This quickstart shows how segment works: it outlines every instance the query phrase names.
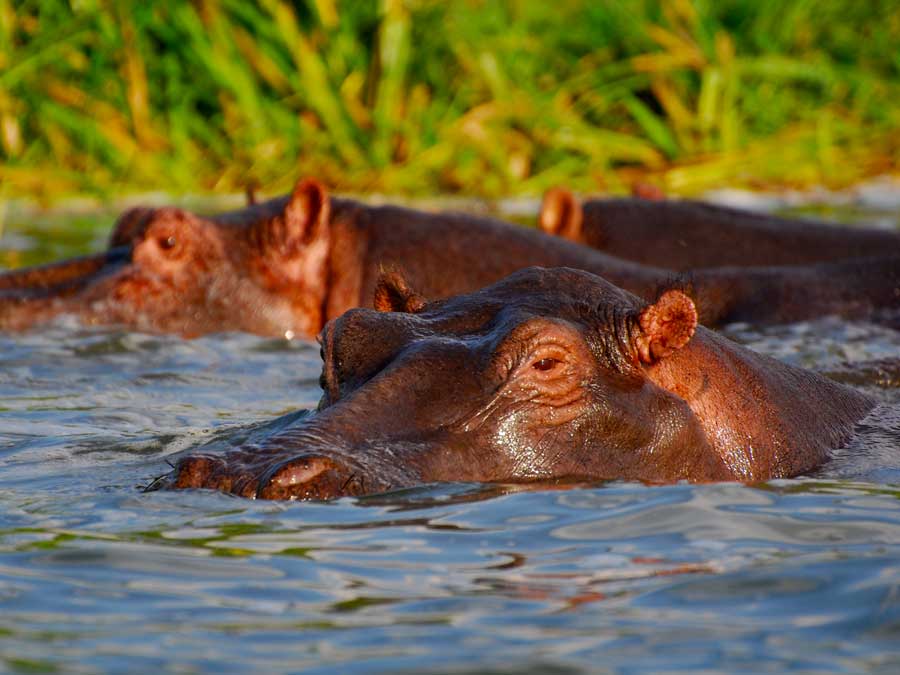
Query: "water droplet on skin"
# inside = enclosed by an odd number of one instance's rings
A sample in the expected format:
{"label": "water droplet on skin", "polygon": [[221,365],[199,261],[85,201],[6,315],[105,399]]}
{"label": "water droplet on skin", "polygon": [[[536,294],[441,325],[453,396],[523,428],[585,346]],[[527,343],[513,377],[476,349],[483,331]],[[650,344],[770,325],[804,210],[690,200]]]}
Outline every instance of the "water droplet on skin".
{"label": "water droplet on skin", "polygon": [[293,339],[295,335],[294,331],[290,330],[286,330],[284,334],[285,339],[287,340],[291,340]]}

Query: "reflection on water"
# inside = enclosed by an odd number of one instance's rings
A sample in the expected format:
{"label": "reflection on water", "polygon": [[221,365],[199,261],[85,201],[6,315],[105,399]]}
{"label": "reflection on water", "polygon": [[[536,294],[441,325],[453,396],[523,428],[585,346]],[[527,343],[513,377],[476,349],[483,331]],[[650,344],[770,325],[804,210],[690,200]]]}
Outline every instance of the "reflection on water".
{"label": "reflection on water", "polygon": [[227,334],[195,340],[83,329],[63,323],[39,334],[0,337],[0,670],[86,672],[109,671],[537,673],[668,671],[896,672],[900,667],[900,486],[900,389],[875,366],[847,370],[841,362],[898,358],[900,334],[881,325],[825,320],[760,330],[734,325],[731,337],[787,361],[833,373],[866,388],[884,403],[880,413],[866,420],[849,449],[814,478],[765,484],[647,487],[636,484],[533,486],[446,484],[327,504],[261,503],[202,491],[142,493],[139,488],[167,469],[165,459],[189,446],[316,403],[319,353],[314,345]]}

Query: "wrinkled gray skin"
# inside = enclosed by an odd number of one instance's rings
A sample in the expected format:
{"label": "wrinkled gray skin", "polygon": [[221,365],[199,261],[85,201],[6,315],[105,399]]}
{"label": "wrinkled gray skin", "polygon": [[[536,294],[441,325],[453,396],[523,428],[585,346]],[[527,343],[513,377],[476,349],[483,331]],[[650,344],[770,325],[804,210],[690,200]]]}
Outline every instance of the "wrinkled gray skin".
{"label": "wrinkled gray skin", "polygon": [[697,325],[694,304],[679,291],[668,291],[651,305],[589,273],[566,269],[530,268],[475,293],[426,304],[396,275],[382,280],[376,305],[385,311],[354,309],[328,324],[322,335],[323,395],[318,411],[304,418],[288,417],[263,431],[252,444],[220,455],[201,448],[178,461],[175,471],[158,485],[175,488],[203,487],[249,497],[283,499],[323,499],[376,492],[433,481],[521,481],[567,477],[677,481],[757,480],[798,475],[823,463],[873,403],[854,390],[749,351]]}

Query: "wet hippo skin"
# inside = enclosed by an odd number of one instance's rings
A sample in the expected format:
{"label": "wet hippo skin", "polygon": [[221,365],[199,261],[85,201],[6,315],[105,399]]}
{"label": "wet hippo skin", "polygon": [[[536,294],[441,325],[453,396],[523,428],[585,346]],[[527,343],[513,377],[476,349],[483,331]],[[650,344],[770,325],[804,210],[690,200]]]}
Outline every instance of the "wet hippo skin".
{"label": "wet hippo skin", "polygon": [[[531,265],[573,267],[598,274],[615,284],[650,300],[673,281],[673,272],[626,261],[563,239],[494,219],[455,213],[431,213],[393,206],[369,206],[352,200],[332,199],[316,180],[300,181],[291,195],[233,212],[205,218],[177,208],[135,208],[122,215],[111,237],[109,249],[99,255],[0,275],[0,329],[22,331],[65,313],[76,315],[86,323],[118,325],[142,331],[174,333],[189,337],[219,331],[244,331],[263,335],[313,338],[326,322],[351,308],[370,304],[379,274],[384,269],[402,270],[409,283],[427,298],[440,298],[473,291]],[[762,268],[722,268],[695,270],[677,282],[699,300],[701,324],[712,326],[735,320],[766,321],[798,320],[830,313],[857,315],[875,309],[900,306],[900,257],[830,265]]]}
{"label": "wet hippo skin", "polygon": [[529,268],[475,293],[427,303],[398,273],[384,275],[378,287],[376,309],[352,309],[327,325],[322,334],[323,393],[318,411],[302,419],[284,418],[247,445],[220,452],[200,447],[182,458],[155,487],[212,489],[252,498],[317,499],[372,493],[434,481],[527,481],[563,478],[630,479],[653,482],[738,480],[752,481],[795,476],[816,468],[844,443],[874,402],[854,389],[750,351],[699,325],[693,301],[677,289],[665,291],[651,304],[590,273],[569,269]]}
{"label": "wet hippo skin", "polygon": [[609,199],[581,201],[566,188],[553,188],[545,194],[538,222],[542,230],[625,259],[648,265],[678,270],[724,266],[755,266],[807,264],[886,255],[900,255],[900,232],[839,226],[812,220],[779,217],[700,202],[657,199]]}

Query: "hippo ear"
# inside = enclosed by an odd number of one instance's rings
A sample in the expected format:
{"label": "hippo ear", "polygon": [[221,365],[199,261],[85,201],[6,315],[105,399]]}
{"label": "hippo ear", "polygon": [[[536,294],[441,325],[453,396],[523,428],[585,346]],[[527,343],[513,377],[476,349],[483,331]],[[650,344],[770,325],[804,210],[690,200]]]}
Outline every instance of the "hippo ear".
{"label": "hippo ear", "polygon": [[416,313],[422,310],[426,303],[425,299],[411,289],[406,281],[399,272],[382,270],[375,288],[374,297],[374,308],[381,312],[397,312]]}
{"label": "hippo ear", "polygon": [[291,239],[298,239],[305,244],[309,244],[327,231],[330,214],[330,201],[327,191],[319,182],[310,178],[298,181],[285,207],[282,215],[285,231],[285,236]]}
{"label": "hippo ear", "polygon": [[326,190],[319,182],[313,179],[305,179],[298,182],[283,209],[282,213],[276,217],[258,223],[255,227],[258,242],[264,250],[277,251],[284,253],[295,253],[317,240],[327,236],[330,213],[330,200]]}
{"label": "hippo ear", "polygon": [[545,233],[556,236],[560,236],[572,240],[578,240],[582,232],[583,214],[581,203],[570,190],[560,187],[555,187],[547,191],[544,196],[539,217],[539,226]]}
{"label": "hippo ear", "polygon": [[666,195],[662,188],[652,183],[645,181],[637,181],[632,185],[631,190],[632,196],[638,199],[650,201],[661,201],[666,199]]}
{"label": "hippo ear", "polygon": [[692,337],[696,329],[698,317],[694,303],[687,295],[677,290],[666,290],[656,302],[643,309],[637,317],[637,329],[634,346],[640,361],[646,364],[652,364],[686,345]]}

